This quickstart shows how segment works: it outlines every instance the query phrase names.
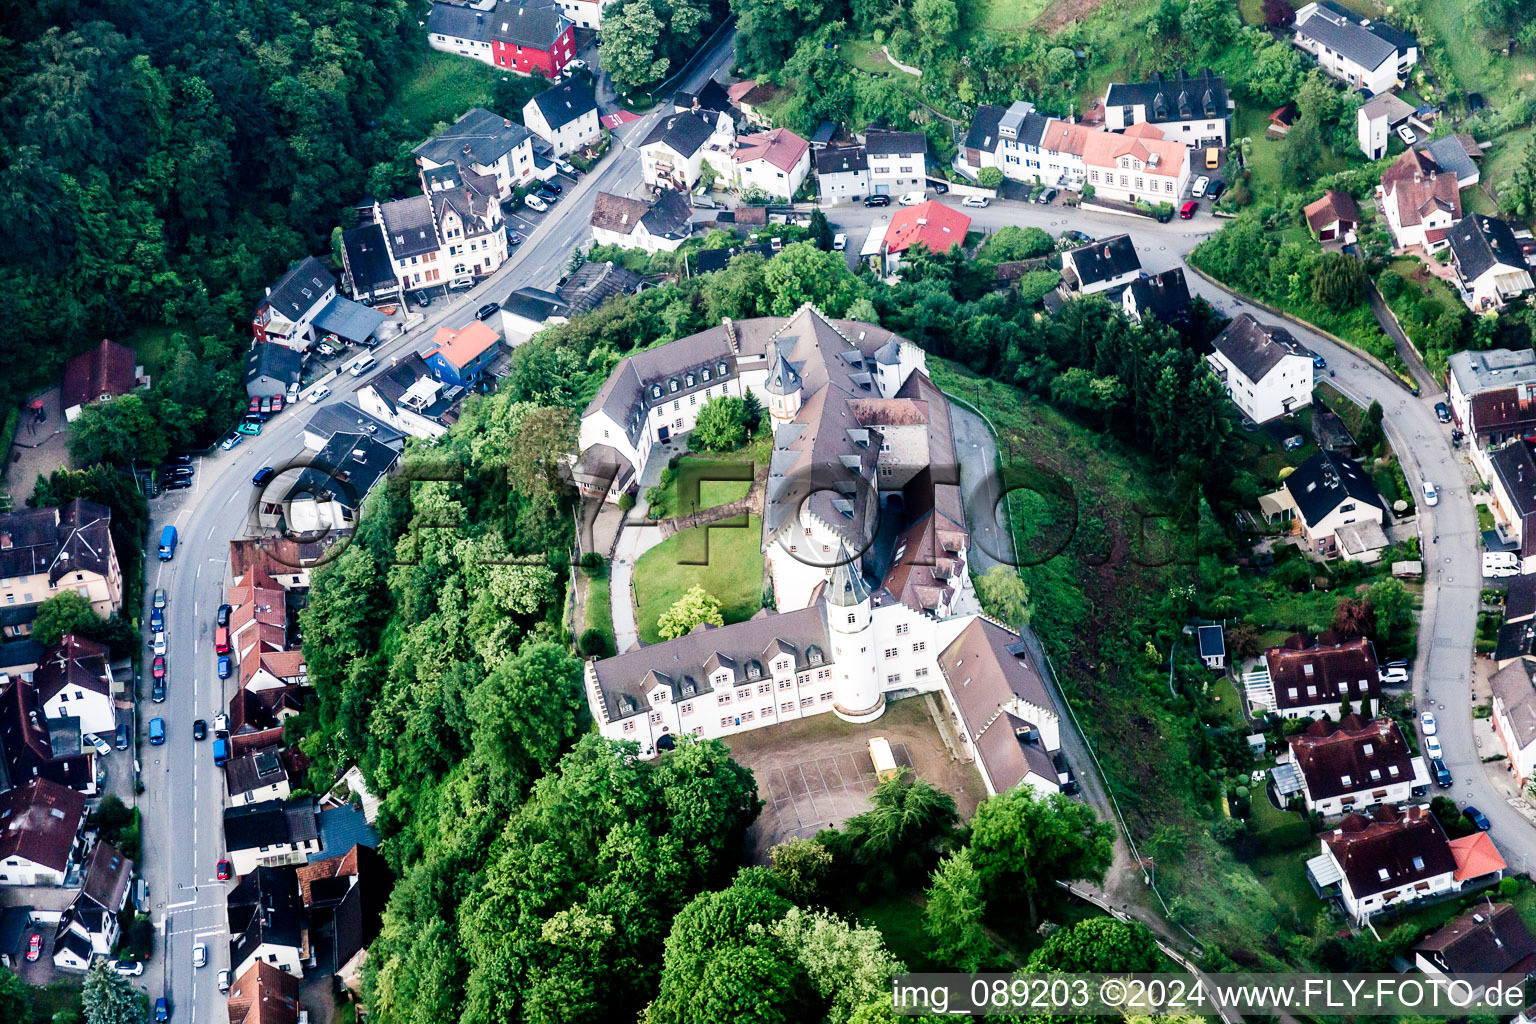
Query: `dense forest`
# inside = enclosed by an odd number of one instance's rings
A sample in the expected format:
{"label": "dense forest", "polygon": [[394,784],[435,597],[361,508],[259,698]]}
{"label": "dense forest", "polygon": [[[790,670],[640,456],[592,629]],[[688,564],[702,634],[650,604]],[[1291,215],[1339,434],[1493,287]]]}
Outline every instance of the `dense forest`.
{"label": "dense forest", "polygon": [[391,157],[397,140],[372,126],[424,43],[405,0],[244,3],[172,1],[164,4],[61,1],[6,5],[0,13],[0,201],[8,243],[0,249],[0,300],[7,310],[5,332],[10,371],[0,385],[0,406],[8,407],[30,390],[54,380],[63,361],[104,335],[129,343],[140,330],[168,335],[153,390],[132,408],[114,411],[108,431],[125,439],[86,455],[124,463],[143,445],[152,459],[169,446],[206,442],[230,419],[241,394],[239,356],[248,343],[248,314],[265,285],[304,253],[322,253],[339,209],[362,194],[371,167]]}

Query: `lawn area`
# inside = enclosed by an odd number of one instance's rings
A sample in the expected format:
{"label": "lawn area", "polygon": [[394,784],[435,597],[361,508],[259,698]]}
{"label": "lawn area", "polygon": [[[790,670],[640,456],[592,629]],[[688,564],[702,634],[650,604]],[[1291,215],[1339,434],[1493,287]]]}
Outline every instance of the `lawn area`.
{"label": "lawn area", "polygon": [[144,366],[146,374],[153,378],[164,372],[171,342],[178,335],[190,331],[189,326],[141,325],[133,330],[122,342],[135,350],[139,362]]}
{"label": "lawn area", "polygon": [[[506,73],[472,59],[429,49],[424,54],[414,74],[401,90],[385,116],[406,123],[424,138],[437,123],[451,123],[473,106],[492,106],[497,82]],[[529,84],[529,98],[540,90],[540,81],[512,76]],[[497,111],[505,116],[520,120],[522,103],[518,102],[516,109]]]}
{"label": "lawn area", "polygon": [[1307,878],[1305,864],[1307,857],[1316,852],[1312,845],[1297,850],[1256,856],[1247,862],[1259,881],[1274,897],[1278,905],[1275,912],[1276,919],[1287,923],[1298,932],[1308,932],[1324,904],[1316,894]]}
{"label": "lawn area", "polygon": [[1462,92],[1481,92],[1491,107],[1499,108],[1536,88],[1531,76],[1536,75],[1536,57],[1520,52],[1510,59],[1495,51],[1481,30],[1468,27],[1480,25],[1479,0],[1434,0],[1418,5],[1420,16],[1433,35],[1437,51],[1441,46],[1450,67],[1437,67],[1438,71],[1451,75]]}
{"label": "lawn area", "polygon": [[599,578],[589,578],[585,614],[585,625],[587,629],[597,629],[608,637],[610,651],[614,645],[614,635],[610,594],[610,580],[605,566]]}
{"label": "lawn area", "polygon": [[879,46],[869,38],[849,39],[842,46],[842,51],[845,57],[854,67],[866,72],[892,72],[894,69]]}
{"label": "lawn area", "polygon": [[737,501],[747,495],[755,472],[766,465],[771,456],[772,432],[764,428],[750,445],[734,452],[690,454],[680,457],[676,468],[663,471],[660,483],[646,493],[647,506],[658,511],[650,518],[671,518]]}
{"label": "lawn area", "polygon": [[1053,5],[1053,0],[976,0],[967,12],[967,18],[979,28],[1006,31],[1026,28]]}
{"label": "lawn area", "polygon": [[761,520],[756,516],[748,516],[743,527],[720,524],[684,531],[645,553],[636,563],[634,577],[639,633],[644,643],[658,643],[657,621],[691,586],[700,585],[720,602],[726,624],[747,620],[762,607],[762,585]]}
{"label": "lawn area", "polygon": [[924,929],[924,911],[915,901],[899,896],[890,896],[861,909],[856,916],[860,922],[878,928],[888,949],[905,963],[908,970],[919,971],[940,969],[946,966],[931,959],[932,941]]}
{"label": "lawn area", "polygon": [[1235,727],[1243,724],[1241,700],[1235,685],[1230,677],[1222,676],[1211,689],[1211,695],[1214,707],[1218,715],[1230,725]]}
{"label": "lawn area", "polygon": [[1491,183],[1496,189],[1498,184],[1509,181],[1514,169],[1519,163],[1526,148],[1536,133],[1536,128],[1523,128],[1500,137],[1484,158],[1480,173],[1481,177],[1479,185],[1463,191],[1461,195],[1464,206],[1471,211],[1491,215],[1498,214],[1497,204],[1484,190],[1484,183]]}

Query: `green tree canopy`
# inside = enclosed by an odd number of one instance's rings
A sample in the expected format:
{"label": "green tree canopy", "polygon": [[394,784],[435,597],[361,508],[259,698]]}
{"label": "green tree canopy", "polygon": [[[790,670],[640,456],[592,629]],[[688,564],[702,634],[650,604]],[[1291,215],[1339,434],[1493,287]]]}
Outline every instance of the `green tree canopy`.
{"label": "green tree canopy", "polygon": [[130,981],[109,967],[106,960],[98,959],[91,964],[81,985],[81,1006],[87,1024],[144,1024],[147,1018],[144,997],[134,989]]}
{"label": "green tree canopy", "polygon": [[847,820],[841,831],[841,841],[859,864],[875,879],[899,879],[916,877],[928,871],[942,849],[951,838],[958,822],[954,801],[949,795],[904,770],[899,776],[883,781],[872,796],[872,809]]}
{"label": "green tree canopy", "polygon": [[974,867],[970,850],[965,846],[940,862],[932,876],[932,883],[927,891],[927,905],[924,912],[924,928],[934,942],[934,958],[947,969],[966,972],[979,970],[993,954],[993,944],[984,932],[983,923],[986,906],[981,889],[981,880]]}
{"label": "green tree canopy", "polygon": [[63,590],[39,604],[31,637],[44,646],[54,646],[65,634],[76,633],[92,635],[100,630],[105,624],[104,620],[93,610],[89,599],[72,590]]}
{"label": "green tree canopy", "polygon": [[985,611],[993,617],[1017,629],[1027,624],[1031,615],[1030,596],[1028,586],[1015,566],[995,565],[974,578],[977,595]]}
{"label": "green tree canopy", "polygon": [[748,432],[746,409],[743,399],[731,396],[719,396],[708,400],[700,411],[696,425],[689,437],[689,447],[716,452],[734,451],[746,443]]}
{"label": "green tree canopy", "polygon": [[1161,969],[1162,958],[1154,937],[1140,922],[1125,922],[1109,917],[1097,917],[1081,921],[1069,928],[1060,929],[1050,935],[1042,946],[1031,954],[1028,964],[1029,971],[1056,971],[1078,973],[1151,973]]}
{"label": "green tree canopy", "polygon": [[670,640],[685,635],[703,622],[721,627],[724,623],[720,602],[706,591],[702,585],[694,585],[666,611],[658,618],[658,633],[664,639]]}
{"label": "green tree canopy", "polygon": [[1092,809],[1057,792],[1042,798],[1026,785],[992,797],[981,804],[971,822],[971,850],[988,901],[998,908],[1021,901],[1027,905],[1031,922],[1037,920],[1039,899],[1054,887],[1055,881],[1078,879],[1100,882],[1112,856],[1111,827],[1097,819]]}

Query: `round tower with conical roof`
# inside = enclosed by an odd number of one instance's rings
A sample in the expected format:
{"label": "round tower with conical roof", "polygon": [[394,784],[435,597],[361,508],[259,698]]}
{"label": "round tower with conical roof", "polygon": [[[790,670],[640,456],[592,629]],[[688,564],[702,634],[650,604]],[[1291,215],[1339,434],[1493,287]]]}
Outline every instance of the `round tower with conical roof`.
{"label": "round tower with conical roof", "polygon": [[775,426],[786,424],[793,420],[800,410],[802,402],[802,384],[800,376],[787,359],[782,345],[777,339],[772,342],[773,356],[764,386],[769,397],[768,410]]}
{"label": "round tower with conical roof", "polygon": [[873,649],[872,596],[856,557],[851,554],[845,543],[839,546],[838,560],[824,589],[824,598],[833,658],[833,708],[838,717],[851,722],[869,722],[883,714],[885,703],[878,676],[878,660]]}

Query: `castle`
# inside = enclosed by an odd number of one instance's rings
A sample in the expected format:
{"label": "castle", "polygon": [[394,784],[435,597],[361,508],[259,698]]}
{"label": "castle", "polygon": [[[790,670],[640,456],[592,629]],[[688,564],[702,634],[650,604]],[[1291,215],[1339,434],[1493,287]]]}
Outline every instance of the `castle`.
{"label": "castle", "polygon": [[829,711],[850,722],[870,722],[882,715],[887,699],[927,692],[943,695],[953,727],[992,794],[1025,782],[1044,792],[1058,791],[1071,777],[1060,754],[1059,714],[1049,689],[1017,634],[982,615],[969,575],[969,544],[948,401],[927,375],[924,351],[877,325],[828,318],[807,304],[792,315],[731,322],[623,359],[582,416],[580,477],[588,494],[616,500],[672,442],[691,432],[709,399],[754,393],[770,415],[774,436],[764,505],[762,545],[777,609],[723,628],[699,627],[684,637],[587,662],[586,683],[590,708],[605,737],[636,741],[647,757],[672,746],[677,735],[717,737]]}

